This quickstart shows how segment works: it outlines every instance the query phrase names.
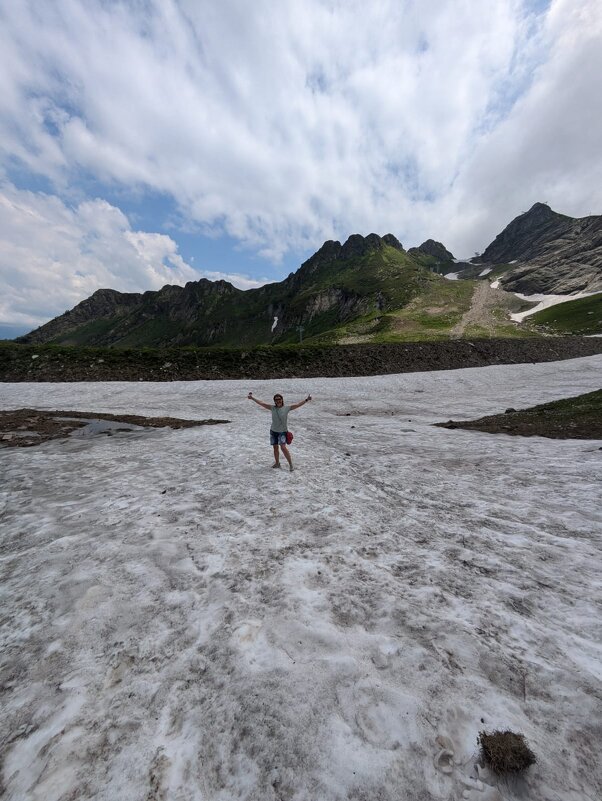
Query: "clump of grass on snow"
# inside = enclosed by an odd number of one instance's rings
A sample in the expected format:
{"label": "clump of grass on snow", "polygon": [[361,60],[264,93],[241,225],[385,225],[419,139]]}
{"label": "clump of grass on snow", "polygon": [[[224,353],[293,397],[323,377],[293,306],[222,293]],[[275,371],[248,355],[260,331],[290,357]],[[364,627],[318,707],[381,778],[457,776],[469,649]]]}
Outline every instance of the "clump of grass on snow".
{"label": "clump of grass on snow", "polygon": [[483,731],[479,733],[478,742],[481,747],[482,755],[485,763],[495,773],[499,775],[520,773],[536,762],[536,758],[526,742],[524,735],[509,731],[496,731],[490,734]]}

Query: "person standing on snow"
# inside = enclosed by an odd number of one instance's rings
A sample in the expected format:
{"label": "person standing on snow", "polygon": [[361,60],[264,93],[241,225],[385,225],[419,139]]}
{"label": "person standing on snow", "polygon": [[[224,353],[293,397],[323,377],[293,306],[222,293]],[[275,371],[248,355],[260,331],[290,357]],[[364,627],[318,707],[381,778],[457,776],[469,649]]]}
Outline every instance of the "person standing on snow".
{"label": "person standing on snow", "polygon": [[270,443],[273,447],[275,463],[271,466],[274,468],[280,468],[279,446],[287,461],[291,472],[294,470],[291,456],[287,446],[287,420],[289,412],[303,406],[306,402],[313,400],[309,394],[306,399],[298,403],[288,406],[284,405],[283,395],[278,394],[274,395],[274,405],[270,405],[253,397],[252,391],[248,393],[248,399],[253,401],[262,407],[272,412],[272,422],[270,432]]}

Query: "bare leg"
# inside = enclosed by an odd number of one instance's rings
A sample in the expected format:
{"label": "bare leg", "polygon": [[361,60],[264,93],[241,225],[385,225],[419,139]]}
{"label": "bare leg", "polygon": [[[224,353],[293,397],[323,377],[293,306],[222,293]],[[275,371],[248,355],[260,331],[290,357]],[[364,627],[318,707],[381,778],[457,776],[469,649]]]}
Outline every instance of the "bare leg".
{"label": "bare leg", "polygon": [[278,467],[280,466],[278,445],[274,445],[273,447],[275,463],[274,463],[273,467]]}
{"label": "bare leg", "polygon": [[289,465],[290,470],[292,471],[293,469],[292,459],[288,449],[286,445],[280,445],[280,447]]}

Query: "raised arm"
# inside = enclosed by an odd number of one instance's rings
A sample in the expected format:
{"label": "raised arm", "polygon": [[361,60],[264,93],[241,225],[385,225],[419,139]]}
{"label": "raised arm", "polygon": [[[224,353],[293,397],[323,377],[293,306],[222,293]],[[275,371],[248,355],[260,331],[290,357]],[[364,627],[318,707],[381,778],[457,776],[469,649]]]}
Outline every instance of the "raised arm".
{"label": "raised arm", "polygon": [[311,395],[308,395],[306,399],[298,403],[291,405],[290,408],[291,411],[296,409],[302,406],[306,403],[312,400],[312,399]]}
{"label": "raised arm", "polygon": [[257,399],[253,397],[252,392],[249,392],[247,397],[248,399],[253,401],[257,404],[266,409],[268,410],[272,409],[270,405]]}

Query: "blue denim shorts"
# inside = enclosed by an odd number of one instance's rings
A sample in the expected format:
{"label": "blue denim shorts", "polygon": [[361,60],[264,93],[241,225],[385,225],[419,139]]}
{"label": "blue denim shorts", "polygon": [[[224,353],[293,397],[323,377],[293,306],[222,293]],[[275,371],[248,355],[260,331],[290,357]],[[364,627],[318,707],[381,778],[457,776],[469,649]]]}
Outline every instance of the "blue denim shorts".
{"label": "blue denim shorts", "polygon": [[270,429],[270,444],[274,446],[275,445],[286,445],[286,432],[275,432]]}

